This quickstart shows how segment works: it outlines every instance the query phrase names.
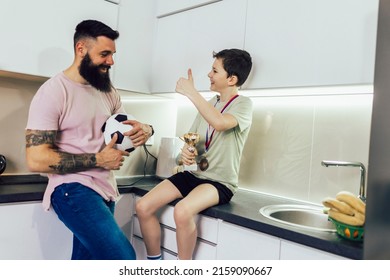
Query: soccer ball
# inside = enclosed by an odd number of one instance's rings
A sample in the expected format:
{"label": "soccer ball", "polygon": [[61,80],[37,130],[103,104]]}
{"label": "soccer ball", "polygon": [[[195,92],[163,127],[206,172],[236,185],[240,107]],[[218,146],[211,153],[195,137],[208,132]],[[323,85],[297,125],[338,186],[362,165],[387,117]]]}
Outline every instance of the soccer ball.
{"label": "soccer ball", "polygon": [[128,131],[132,129],[132,126],[128,124],[123,124],[122,122],[129,119],[135,119],[133,116],[119,113],[121,114],[115,114],[108,118],[104,124],[102,130],[104,137],[105,143],[108,144],[111,140],[113,136],[117,133],[118,137],[116,143],[116,149],[124,151],[131,152],[135,149],[133,146],[132,142],[129,137],[123,135],[123,133]]}

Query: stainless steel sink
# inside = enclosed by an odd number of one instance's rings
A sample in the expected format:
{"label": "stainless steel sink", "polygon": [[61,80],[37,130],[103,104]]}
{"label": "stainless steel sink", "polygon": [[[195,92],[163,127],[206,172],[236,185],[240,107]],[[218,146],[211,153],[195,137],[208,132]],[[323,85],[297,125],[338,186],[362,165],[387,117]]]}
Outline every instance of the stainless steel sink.
{"label": "stainless steel sink", "polygon": [[336,232],[335,226],[332,222],[328,221],[328,215],[323,212],[323,207],[319,206],[311,205],[277,204],[279,205],[271,205],[262,207],[259,211],[263,216],[271,220],[287,225],[298,228],[303,229],[314,231],[331,232]]}

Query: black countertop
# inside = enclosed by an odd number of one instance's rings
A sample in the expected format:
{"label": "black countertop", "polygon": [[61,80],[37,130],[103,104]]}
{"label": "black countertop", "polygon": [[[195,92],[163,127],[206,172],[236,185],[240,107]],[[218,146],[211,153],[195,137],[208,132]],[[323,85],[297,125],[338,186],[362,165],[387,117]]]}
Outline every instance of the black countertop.
{"label": "black countertop", "polygon": [[[293,204],[294,201],[282,198],[244,190],[239,190],[228,204],[212,207],[202,212],[204,215],[216,218],[241,226],[287,240],[348,258],[355,259],[363,259],[363,243],[350,241],[344,239],[340,237],[335,233],[309,231],[274,222],[264,217],[259,213],[259,209],[264,206],[276,204]],[[42,200],[44,191],[47,183],[47,178],[39,175],[15,175],[13,176],[0,176],[0,203],[18,203]],[[142,196],[162,180],[153,176],[147,177],[117,178],[119,193],[133,193]]]}

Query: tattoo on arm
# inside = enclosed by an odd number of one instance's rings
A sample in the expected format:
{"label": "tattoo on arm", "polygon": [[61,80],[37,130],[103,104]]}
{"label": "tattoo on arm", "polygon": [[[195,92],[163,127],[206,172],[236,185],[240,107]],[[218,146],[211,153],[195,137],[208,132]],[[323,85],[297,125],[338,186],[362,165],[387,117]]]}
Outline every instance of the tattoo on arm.
{"label": "tattoo on arm", "polygon": [[83,171],[92,168],[96,167],[96,159],[95,154],[71,154],[63,152],[58,152],[61,158],[58,164],[48,166],[59,173],[69,173]]}
{"label": "tattoo on arm", "polygon": [[97,167],[96,166],[96,157],[94,153],[88,154],[72,154],[64,152],[59,151],[55,143],[57,132],[58,131],[27,130],[26,137],[26,146],[27,148],[46,144],[50,146],[53,151],[57,153],[60,157],[60,161],[58,163],[49,165],[50,168],[57,173],[70,173],[82,171]]}
{"label": "tattoo on arm", "polygon": [[38,146],[43,144],[47,144],[53,147],[54,149],[55,145],[55,141],[57,133],[57,131],[52,131],[32,130],[27,130],[26,135],[26,147],[28,148],[34,146]]}

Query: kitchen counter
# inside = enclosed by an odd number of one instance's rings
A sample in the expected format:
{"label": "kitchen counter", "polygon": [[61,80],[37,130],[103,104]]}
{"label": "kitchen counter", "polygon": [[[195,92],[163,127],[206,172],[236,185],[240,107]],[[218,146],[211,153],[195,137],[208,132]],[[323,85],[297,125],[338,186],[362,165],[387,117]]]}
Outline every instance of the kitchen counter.
{"label": "kitchen counter", "polygon": [[0,178],[0,203],[24,202],[33,201],[38,201],[43,199],[43,194],[45,190],[48,181],[47,177],[42,176],[38,175],[2,175]]}
{"label": "kitchen counter", "polygon": [[[348,258],[355,259],[363,259],[363,243],[350,241],[344,239],[340,237],[335,233],[323,232],[317,232],[300,229],[278,223],[270,220],[264,217],[259,213],[259,209],[264,206],[275,204],[297,204],[297,202],[287,199],[245,190],[239,190],[230,203],[224,205],[212,207],[202,212],[204,215],[216,218],[244,227],[271,235],[277,237]],[[0,176],[0,203],[18,203],[42,200],[44,191],[47,183],[47,178],[39,175],[19,175],[14,176]],[[151,175],[151,177],[145,177],[117,178],[119,193],[134,193],[137,195],[142,196],[162,180]],[[176,204],[175,200],[172,204]]]}

